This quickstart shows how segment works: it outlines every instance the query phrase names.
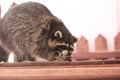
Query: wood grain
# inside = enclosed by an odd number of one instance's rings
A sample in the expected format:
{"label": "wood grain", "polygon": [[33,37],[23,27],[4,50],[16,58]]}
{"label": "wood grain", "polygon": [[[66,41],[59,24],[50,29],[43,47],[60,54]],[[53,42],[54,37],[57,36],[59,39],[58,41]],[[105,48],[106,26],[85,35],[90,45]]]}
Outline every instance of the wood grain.
{"label": "wood grain", "polygon": [[[114,80],[112,79],[116,80],[120,80],[120,64],[95,64],[87,65],[89,64],[84,65],[80,64],[81,62],[82,61],[78,62],[80,61],[76,62],[66,63],[62,62],[58,63],[57,62],[39,63],[34,62],[28,63],[8,63],[1,64],[0,71],[0,79],[3,80],[17,80],[15,79],[20,80]],[[10,66],[3,66],[6,65],[5,64]],[[26,66],[23,65],[26,64]],[[35,64],[33,65],[32,65],[30,64]],[[18,65],[19,66],[15,66],[16,65]],[[13,64],[15,65],[13,66]],[[36,64],[38,65],[34,65]]]}

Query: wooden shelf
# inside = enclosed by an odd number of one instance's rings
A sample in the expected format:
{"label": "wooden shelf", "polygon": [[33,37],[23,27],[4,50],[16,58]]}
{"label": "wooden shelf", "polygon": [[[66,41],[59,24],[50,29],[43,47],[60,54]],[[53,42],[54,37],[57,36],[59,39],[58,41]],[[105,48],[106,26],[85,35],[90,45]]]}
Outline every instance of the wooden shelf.
{"label": "wooden shelf", "polygon": [[[76,62],[54,62],[40,63],[36,62],[26,63],[5,63],[0,65],[0,79],[3,80],[34,80],[114,80],[120,80],[120,64],[118,63],[119,64],[104,63],[103,65],[103,61],[80,61]],[[108,62],[110,62],[109,60]]]}

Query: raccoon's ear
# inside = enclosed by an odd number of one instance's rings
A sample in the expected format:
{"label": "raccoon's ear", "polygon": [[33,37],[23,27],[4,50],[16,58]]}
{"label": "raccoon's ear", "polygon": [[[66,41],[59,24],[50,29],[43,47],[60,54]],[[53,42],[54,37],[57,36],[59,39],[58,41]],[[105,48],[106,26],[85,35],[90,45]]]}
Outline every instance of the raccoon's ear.
{"label": "raccoon's ear", "polygon": [[63,38],[63,36],[61,31],[56,31],[54,35],[55,37],[59,38]]}

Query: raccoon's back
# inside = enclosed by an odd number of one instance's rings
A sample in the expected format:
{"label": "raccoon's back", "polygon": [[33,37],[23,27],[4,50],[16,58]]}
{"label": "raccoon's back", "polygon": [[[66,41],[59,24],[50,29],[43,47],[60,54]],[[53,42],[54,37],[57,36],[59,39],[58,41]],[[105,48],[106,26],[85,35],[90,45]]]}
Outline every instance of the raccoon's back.
{"label": "raccoon's back", "polygon": [[[48,8],[41,4],[36,2],[25,2],[27,3],[23,3],[19,5],[16,5],[8,10],[6,14],[3,16],[0,29],[0,38],[1,38],[3,43],[8,47],[11,49],[12,47],[13,49],[11,50],[16,50],[22,48],[22,50],[27,45],[29,47],[28,45],[30,42],[31,44],[32,46],[32,42],[29,41],[31,41],[31,36],[34,36],[35,39],[34,32],[36,36],[38,28],[38,27],[40,27],[40,25],[43,20],[44,16],[53,16],[51,12],[50,12]],[[29,42],[28,44],[26,44],[23,42]],[[30,34],[32,33],[33,35]],[[34,40],[33,38],[32,41]],[[24,47],[22,47],[23,45]],[[40,29],[42,28],[39,28]],[[19,46],[16,46],[17,45]]]}
{"label": "raccoon's back", "polygon": [[37,18],[41,16],[46,15],[52,16],[52,15],[48,8],[42,4],[41,3],[33,2],[27,2],[17,5],[13,6],[15,7],[10,8],[3,18],[4,20],[4,18],[9,16],[10,19],[10,15],[13,19],[15,16],[15,18],[21,15],[24,15],[22,16],[27,15],[28,15],[28,16],[36,19]]}
{"label": "raccoon's back", "polygon": [[[12,35],[12,38],[15,34],[15,32],[17,36],[18,33],[25,34],[21,32],[23,31],[24,33],[26,30],[26,33],[28,29],[32,29],[31,30],[34,28],[37,28],[41,23],[45,15],[46,16],[53,16],[52,14],[47,7],[46,7],[42,4],[35,2],[25,2],[27,3],[23,3],[19,5],[16,5],[8,10],[6,14],[3,16],[2,23],[2,27],[0,28],[1,30],[2,37],[6,38],[8,38],[4,40],[6,40],[11,39],[7,37],[11,37]],[[17,30],[17,34],[16,32]]]}
{"label": "raccoon's back", "polygon": [[28,24],[33,27],[37,27],[35,26],[42,21],[44,15],[45,16],[53,16],[51,12],[50,12],[48,8],[41,4],[36,2],[25,2],[27,3],[23,3],[19,5],[17,5],[9,9],[5,15],[4,15],[2,20],[3,20],[2,26],[3,25],[4,26],[3,30],[6,26],[8,28],[11,27],[15,27],[13,26],[18,27],[20,25],[26,24],[27,25]]}

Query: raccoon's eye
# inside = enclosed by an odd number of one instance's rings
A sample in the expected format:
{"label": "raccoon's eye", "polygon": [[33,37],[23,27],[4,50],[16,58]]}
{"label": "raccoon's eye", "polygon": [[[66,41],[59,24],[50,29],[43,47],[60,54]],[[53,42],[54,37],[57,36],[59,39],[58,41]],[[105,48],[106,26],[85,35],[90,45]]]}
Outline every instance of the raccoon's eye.
{"label": "raccoon's eye", "polygon": [[68,48],[66,46],[62,45],[57,45],[54,49],[54,51],[59,51],[66,50]]}
{"label": "raccoon's eye", "polygon": [[57,47],[61,49],[66,50],[67,48],[67,46],[65,45],[58,45]]}
{"label": "raccoon's eye", "polygon": [[61,47],[57,46],[54,48],[54,51],[62,51]]}
{"label": "raccoon's eye", "polygon": [[66,50],[73,51],[73,48],[69,46],[68,47],[65,45],[58,45],[57,48],[62,50]]}

